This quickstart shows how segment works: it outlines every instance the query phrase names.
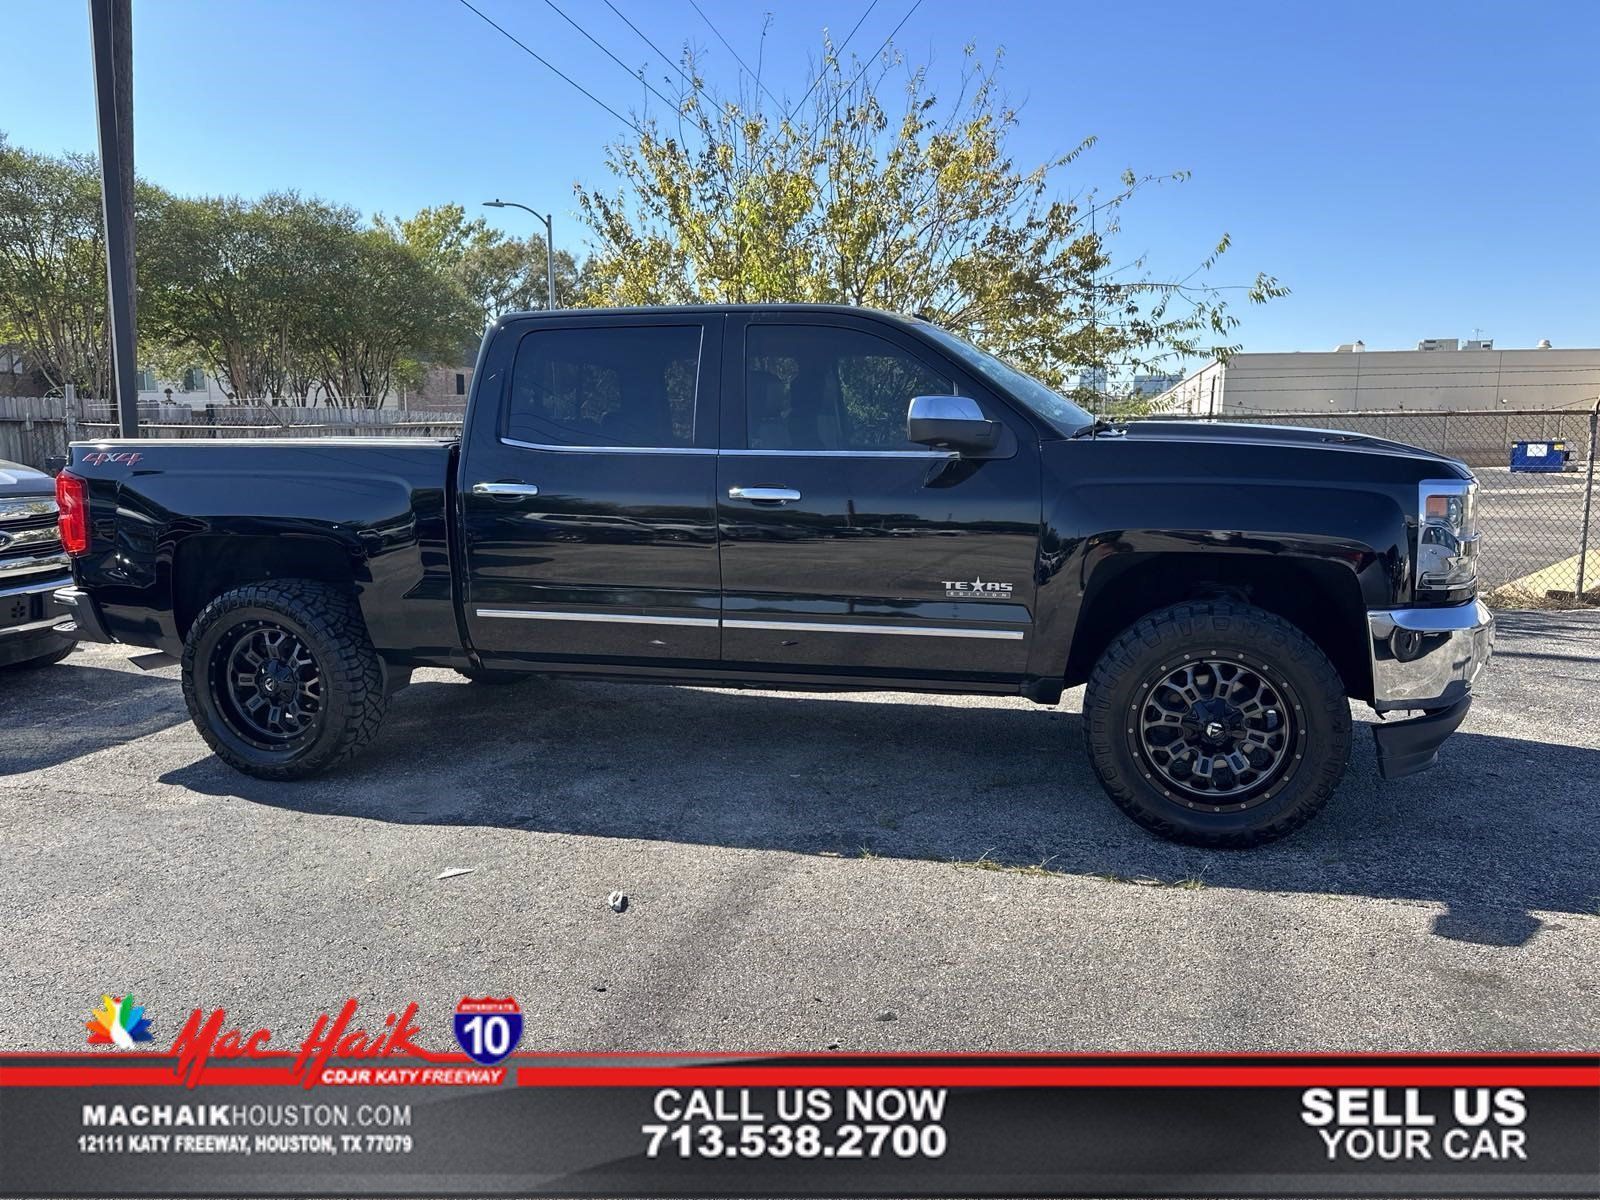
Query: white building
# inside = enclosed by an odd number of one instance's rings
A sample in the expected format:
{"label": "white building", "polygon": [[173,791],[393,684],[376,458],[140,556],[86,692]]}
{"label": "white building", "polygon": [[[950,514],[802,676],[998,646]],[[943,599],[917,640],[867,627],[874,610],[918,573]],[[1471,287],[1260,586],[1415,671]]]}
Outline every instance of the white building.
{"label": "white building", "polygon": [[1154,403],[1156,411],[1208,415],[1234,415],[1258,412],[1452,411],[1586,408],[1600,397],[1600,349],[1495,349],[1490,341],[1468,341],[1462,349],[1456,339],[1428,339],[1415,350],[1371,351],[1358,341],[1328,352],[1240,353],[1225,362],[1214,361],[1162,393]]}

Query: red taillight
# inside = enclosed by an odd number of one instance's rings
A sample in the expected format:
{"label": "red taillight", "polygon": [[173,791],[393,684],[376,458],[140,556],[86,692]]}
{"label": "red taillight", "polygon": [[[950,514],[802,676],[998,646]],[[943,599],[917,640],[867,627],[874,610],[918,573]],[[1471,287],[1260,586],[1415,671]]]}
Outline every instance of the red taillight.
{"label": "red taillight", "polygon": [[58,523],[61,541],[68,554],[76,556],[86,553],[89,548],[89,538],[87,512],[87,485],[83,479],[63,471],[56,476],[56,497],[58,508]]}

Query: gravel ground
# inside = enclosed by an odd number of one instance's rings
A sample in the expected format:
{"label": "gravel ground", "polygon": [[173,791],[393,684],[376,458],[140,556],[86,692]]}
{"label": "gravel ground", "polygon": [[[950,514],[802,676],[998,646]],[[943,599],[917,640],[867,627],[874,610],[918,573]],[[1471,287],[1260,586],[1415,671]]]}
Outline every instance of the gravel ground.
{"label": "gravel ground", "polygon": [[[462,994],[515,994],[527,1015],[523,1049],[1433,1049],[1600,1048],[1600,613],[1504,613],[1497,661],[1442,766],[1406,782],[1380,784],[1364,729],[1346,782],[1324,815],[1287,843],[1249,852],[1204,852],[1157,841],[1120,816],[1098,789],[1082,757],[1076,692],[1057,710],[1011,700],[872,695],[793,695],[533,680],[510,688],[476,688],[445,672],[419,672],[366,756],[329,778],[288,786],[248,780],[213,760],[187,721],[173,667],[141,673],[118,647],[84,647],[59,667],[0,677],[0,804],[5,805],[0,1049],[71,1049],[102,992],[134,992],[164,1046],[192,1007],[226,1006],[232,1019],[298,1041],[316,1014],[353,994],[380,1014],[418,1000],[427,1043],[449,1046],[449,1013]],[[623,914],[605,903],[614,888],[631,897]]]}

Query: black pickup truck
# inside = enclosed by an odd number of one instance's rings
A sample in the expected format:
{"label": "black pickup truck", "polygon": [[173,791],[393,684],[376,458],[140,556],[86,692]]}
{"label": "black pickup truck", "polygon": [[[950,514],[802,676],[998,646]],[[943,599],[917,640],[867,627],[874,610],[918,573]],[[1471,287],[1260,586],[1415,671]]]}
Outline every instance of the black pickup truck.
{"label": "black pickup truck", "polygon": [[376,735],[389,697],[420,666],[452,668],[484,684],[534,673],[761,688],[863,689],[1020,695],[1046,705],[1085,682],[1083,731],[1094,769],[1114,802],[1155,833],[1211,846],[1247,846],[1292,832],[1320,809],[1345,772],[1351,745],[1350,697],[1414,718],[1375,724],[1379,766],[1390,778],[1427,767],[1467,712],[1473,682],[1492,651],[1493,623],[1475,594],[1474,479],[1460,463],[1393,442],[1316,430],[1151,421],[1113,428],[1001,361],[925,321],[842,307],[763,305],[557,312],[504,317],[483,340],[461,439],[149,440],[76,444],[57,491],[76,586],[61,592],[83,637],[162,649],[182,658],[184,696],[201,735],[234,768],[269,780],[309,776],[353,755]]}

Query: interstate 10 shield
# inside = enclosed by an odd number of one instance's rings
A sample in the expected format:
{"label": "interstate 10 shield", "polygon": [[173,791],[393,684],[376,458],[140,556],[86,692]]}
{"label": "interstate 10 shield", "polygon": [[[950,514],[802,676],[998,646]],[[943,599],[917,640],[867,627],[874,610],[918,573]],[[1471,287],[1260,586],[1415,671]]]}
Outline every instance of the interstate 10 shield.
{"label": "interstate 10 shield", "polygon": [[523,1029],[523,1017],[514,998],[508,997],[501,999],[486,997],[479,999],[465,997],[457,1003],[453,1019],[454,1033],[457,1041],[468,1056],[481,1065],[492,1065],[500,1062],[510,1055],[520,1041]]}

